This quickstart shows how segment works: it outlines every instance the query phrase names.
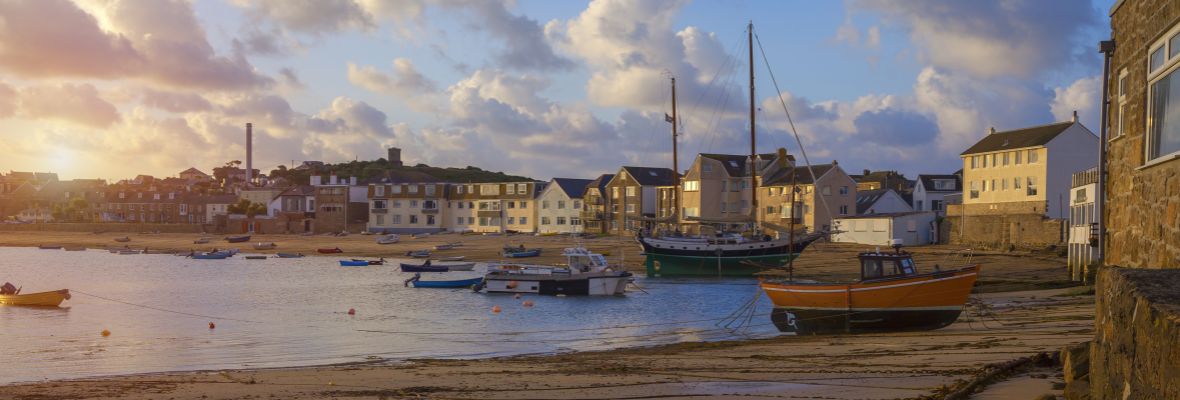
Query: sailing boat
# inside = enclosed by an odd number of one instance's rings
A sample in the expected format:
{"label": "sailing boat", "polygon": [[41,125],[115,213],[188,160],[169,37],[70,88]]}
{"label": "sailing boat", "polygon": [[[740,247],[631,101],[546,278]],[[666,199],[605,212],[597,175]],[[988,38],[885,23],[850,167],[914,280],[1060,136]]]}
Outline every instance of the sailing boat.
{"label": "sailing boat", "polygon": [[[648,276],[750,276],[765,269],[766,265],[778,266],[788,263],[799,255],[803,250],[822,236],[820,232],[795,236],[792,227],[788,230],[793,233],[786,237],[775,238],[760,234],[758,217],[757,180],[759,156],[756,152],[753,32],[751,23],[748,30],[749,52],[750,112],[750,138],[751,148],[749,161],[751,181],[751,219],[754,223],[755,235],[748,237],[733,233],[709,236],[684,237],[680,236],[644,237],[641,232],[636,238],[642,247]],[[667,119],[672,123],[674,171],[679,172],[677,156],[677,123],[675,87],[675,78],[672,78],[672,115]],[[672,215],[678,221],[679,206]]]}

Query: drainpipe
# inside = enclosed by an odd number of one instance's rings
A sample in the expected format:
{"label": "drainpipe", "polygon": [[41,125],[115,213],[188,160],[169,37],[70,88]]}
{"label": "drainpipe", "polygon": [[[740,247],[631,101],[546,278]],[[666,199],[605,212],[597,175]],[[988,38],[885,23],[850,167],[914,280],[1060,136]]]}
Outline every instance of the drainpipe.
{"label": "drainpipe", "polygon": [[1098,216],[1098,245],[1096,258],[1100,263],[1104,264],[1106,240],[1106,212],[1105,208],[1106,192],[1106,184],[1107,144],[1110,100],[1109,93],[1110,60],[1116,47],[1115,41],[1112,39],[1099,42],[1099,52],[1104,53],[1104,60],[1102,86],[1102,95],[1098,169],[1096,208],[1096,212]]}

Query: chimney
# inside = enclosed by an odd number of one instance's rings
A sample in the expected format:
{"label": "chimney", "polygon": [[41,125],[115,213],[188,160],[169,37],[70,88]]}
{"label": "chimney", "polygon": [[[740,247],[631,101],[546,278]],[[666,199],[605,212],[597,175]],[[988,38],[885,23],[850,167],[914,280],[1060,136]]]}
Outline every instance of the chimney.
{"label": "chimney", "polygon": [[1072,114],[1072,122],[1077,123],[1078,121],[1078,114],[1076,110],[1074,110]]}
{"label": "chimney", "polygon": [[994,127],[990,127],[988,133],[989,135],[997,133]]}
{"label": "chimney", "polygon": [[779,168],[786,168],[789,162],[788,158],[788,154],[785,148],[780,147],[777,151],[777,155],[778,165]]}
{"label": "chimney", "polygon": [[252,182],[253,175],[252,160],[252,123],[246,123],[246,174],[245,172],[247,186]]}
{"label": "chimney", "polygon": [[312,186],[320,186],[322,177],[318,175],[314,175],[310,177],[310,182]]}

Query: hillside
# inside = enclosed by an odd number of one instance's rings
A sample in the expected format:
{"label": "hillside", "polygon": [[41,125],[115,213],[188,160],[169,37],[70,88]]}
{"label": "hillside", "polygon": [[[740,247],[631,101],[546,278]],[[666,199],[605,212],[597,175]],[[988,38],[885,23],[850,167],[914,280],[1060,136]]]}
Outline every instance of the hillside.
{"label": "hillside", "polygon": [[395,166],[382,158],[374,161],[354,161],[336,164],[327,164],[311,169],[289,169],[281,164],[277,169],[271,170],[269,175],[271,179],[283,178],[292,183],[299,184],[309,184],[311,174],[327,175],[334,172],[338,176],[345,177],[356,176],[359,180],[379,179],[386,178],[394,182],[486,182],[533,181],[528,177],[510,175],[500,172],[487,171],[473,166],[462,168],[446,167],[434,167],[423,164],[411,166]]}

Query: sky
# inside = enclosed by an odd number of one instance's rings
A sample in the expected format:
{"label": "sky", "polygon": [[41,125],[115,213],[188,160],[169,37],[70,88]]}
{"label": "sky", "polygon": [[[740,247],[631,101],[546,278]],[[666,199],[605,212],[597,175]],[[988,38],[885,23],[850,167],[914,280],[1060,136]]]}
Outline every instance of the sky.
{"label": "sky", "polygon": [[1083,124],[1097,133],[1102,61],[1096,43],[1109,36],[1108,11],[1114,0],[890,1],[612,0],[576,1],[520,0],[0,0],[0,171],[56,171],[64,178],[124,179],[140,174],[171,177],[193,165],[207,172],[232,160],[245,161],[245,123],[254,123],[254,166],[264,171],[310,159],[332,163],[385,157],[387,147],[400,147],[405,163],[449,167],[473,166],[546,180],[552,177],[592,178],[625,165],[671,167],[670,78],[676,77],[682,171],[697,152],[745,154],[749,149],[748,23],[753,22],[757,145],[761,153],[782,147],[801,158],[799,144],[813,165],[837,160],[846,171],[895,169],[912,177],[920,173],[950,173],[962,167],[958,155],[992,128],[1004,130],[1068,120],[1076,109]]}

